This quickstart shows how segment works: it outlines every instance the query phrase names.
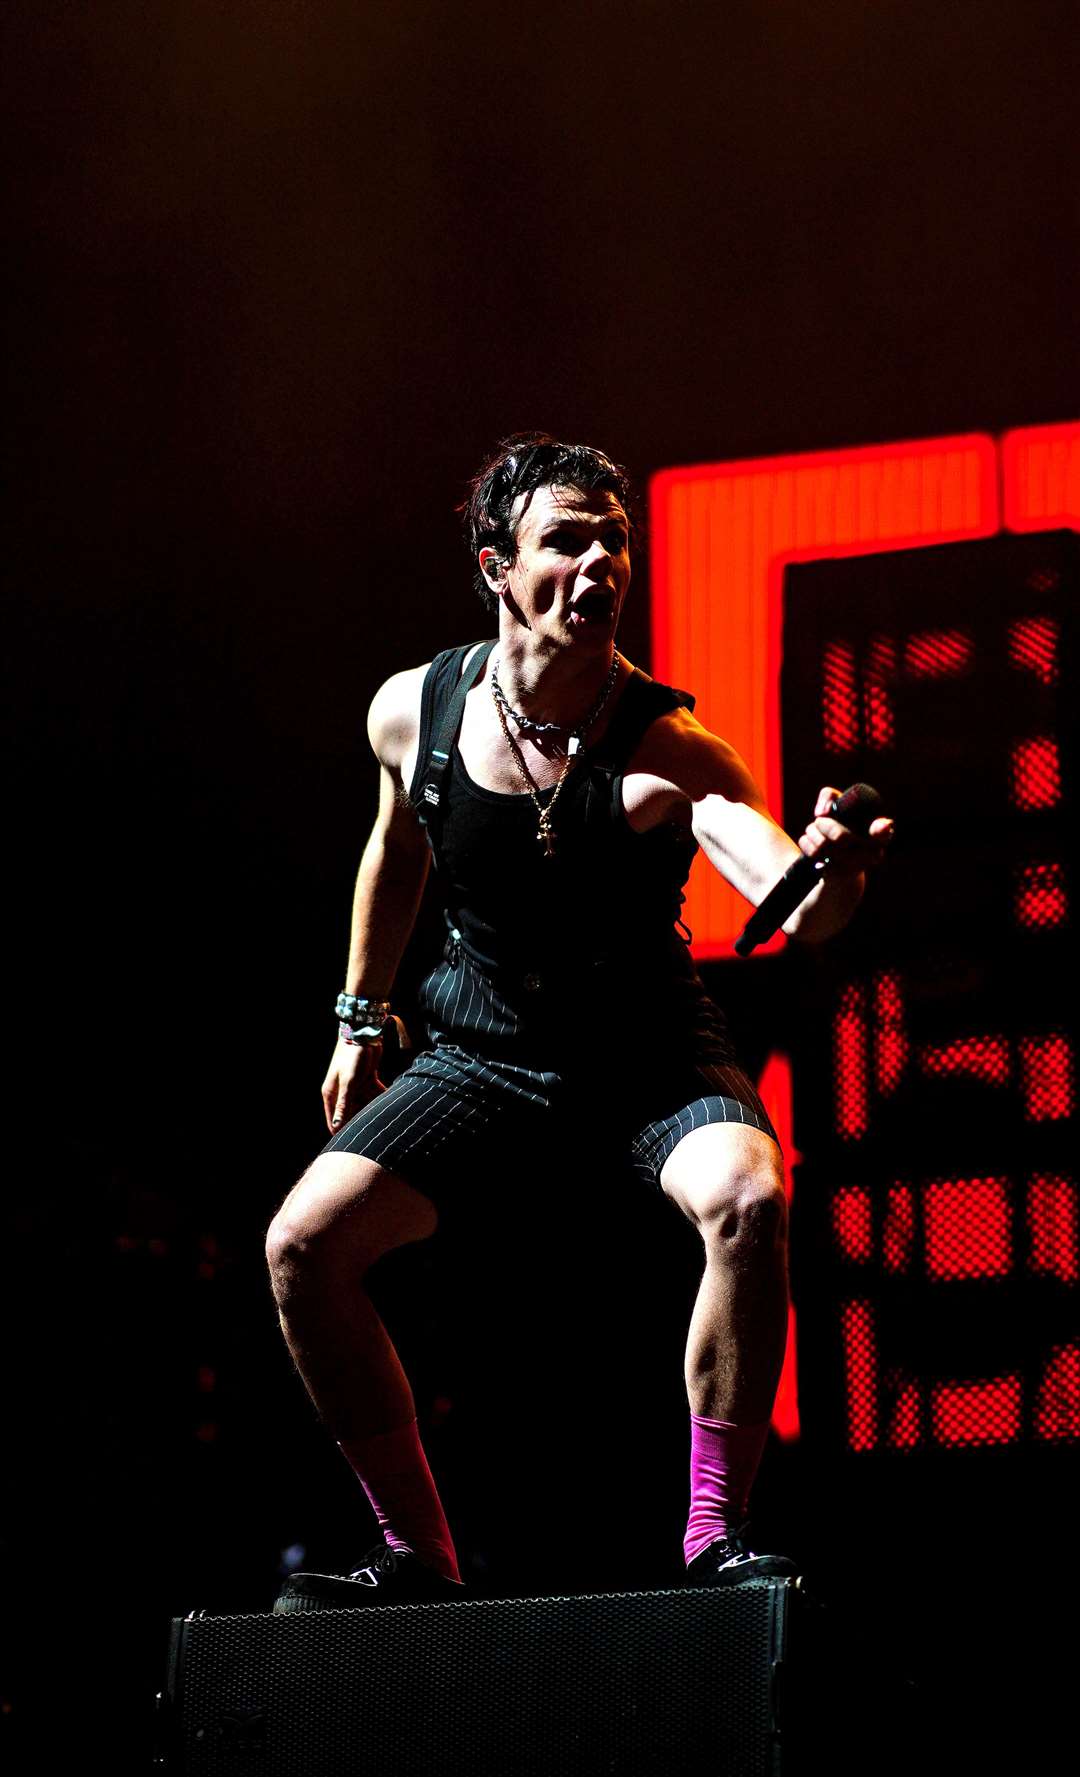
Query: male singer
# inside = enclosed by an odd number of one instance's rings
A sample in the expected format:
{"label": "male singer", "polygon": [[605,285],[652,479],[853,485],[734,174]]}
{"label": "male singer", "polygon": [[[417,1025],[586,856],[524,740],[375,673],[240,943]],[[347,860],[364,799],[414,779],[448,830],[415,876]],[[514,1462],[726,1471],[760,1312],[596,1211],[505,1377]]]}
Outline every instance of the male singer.
{"label": "male singer", "polygon": [[[785,1197],[780,1149],[755,1088],[736,1063],[721,1017],[706,995],[675,922],[696,847],[755,907],[796,858],[828,853],[828,867],[782,928],[798,940],[823,941],[848,922],[893,830],[882,817],[861,838],[828,813],[837,791],[824,787],[798,848],[771,817],[740,755],[695,720],[690,696],[652,681],[619,653],[614,641],[631,578],[632,496],[624,471],[600,451],[531,433],[506,441],[475,476],[463,516],[477,587],[497,622],[497,640],[455,649],[386,681],[372,702],[367,731],[382,774],[379,813],[359,866],[337,1044],[322,1092],[331,1139],[284,1202],[268,1234],[268,1258],[285,1338],[312,1399],[365,1489],[383,1538],[361,1564],[335,1576],[294,1574],[277,1603],[279,1611],[462,1595],[454,1543],[421,1442],[410,1384],[363,1284],[368,1269],[388,1251],[431,1235],[448,1194],[466,1192],[480,1168],[513,1179],[516,1153],[560,1150],[561,1135],[584,1117],[600,1123],[612,1157],[664,1192],[700,1234],[705,1264],[688,1334],[684,1372],[690,1411],[690,1508],[683,1549],[690,1584],[709,1585],[795,1571],[786,1557],[754,1553],[744,1536],[748,1494],[762,1452],[783,1355],[787,1320]],[[431,1043],[386,1090],[378,1072],[395,977],[433,858],[449,931],[444,953],[421,990]],[[596,1399],[598,1440],[611,1422],[601,1384]],[[527,1398],[502,1405],[527,1415]]]}

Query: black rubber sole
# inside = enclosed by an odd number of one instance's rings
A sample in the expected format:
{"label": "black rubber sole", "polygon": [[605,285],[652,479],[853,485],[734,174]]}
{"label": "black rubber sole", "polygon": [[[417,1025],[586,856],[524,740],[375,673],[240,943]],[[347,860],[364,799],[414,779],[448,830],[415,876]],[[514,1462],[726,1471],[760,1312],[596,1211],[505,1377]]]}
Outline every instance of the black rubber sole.
{"label": "black rubber sole", "polygon": [[459,1602],[465,1597],[465,1588],[434,1574],[414,1577],[404,1581],[401,1575],[390,1576],[386,1582],[374,1586],[345,1576],[297,1572],[284,1583],[273,1607],[273,1614],[296,1614],[316,1611],[343,1610],[381,1606]]}

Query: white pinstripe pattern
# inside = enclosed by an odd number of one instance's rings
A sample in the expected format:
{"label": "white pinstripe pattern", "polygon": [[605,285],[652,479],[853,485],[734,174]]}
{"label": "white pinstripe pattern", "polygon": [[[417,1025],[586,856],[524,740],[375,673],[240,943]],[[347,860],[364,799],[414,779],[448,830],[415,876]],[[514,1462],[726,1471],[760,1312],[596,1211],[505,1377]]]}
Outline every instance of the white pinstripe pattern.
{"label": "white pinstripe pattern", "polygon": [[[457,1177],[480,1159],[477,1141],[497,1125],[529,1155],[550,1151],[554,1165],[579,1142],[572,1117],[552,1118],[570,1097],[577,1117],[595,1115],[610,1136],[613,1161],[629,1160],[636,1172],[658,1185],[661,1167],[684,1134],[711,1122],[737,1122],[774,1134],[752,1084],[735,1064],[720,1018],[693,971],[677,965],[670,982],[661,968],[661,985],[670,988],[673,1013],[696,1057],[676,1072],[673,1064],[660,1080],[620,1070],[616,1052],[625,1035],[618,1008],[604,1004],[582,1012],[604,1030],[603,1048],[589,1052],[582,1034],[569,1032],[575,1059],[566,1058],[568,1072],[528,1066],[521,1057],[531,1050],[549,1059],[552,1023],[540,1015],[545,992],[523,993],[518,1006],[516,988],[492,981],[453,941],[422,987],[421,998],[434,1048],[419,1055],[389,1089],[368,1105],[326,1144],[324,1151],[359,1153],[432,1189],[425,1172]],[[424,692],[424,723],[413,796],[426,766],[425,748],[433,714],[430,674]],[[455,1165],[454,1142],[469,1165]]]}
{"label": "white pinstripe pattern", "polygon": [[[426,1177],[437,1154],[442,1172],[456,1178],[465,1168],[449,1163],[455,1142],[470,1165],[484,1162],[476,1141],[498,1124],[532,1154],[550,1145],[553,1161],[574,1142],[574,1120],[551,1122],[551,1113],[560,1111],[567,1081],[558,1072],[527,1069],[513,1063],[489,1064],[456,1045],[440,1044],[434,1052],[424,1054],[381,1096],[366,1107],[327,1144],[324,1152],[345,1151],[361,1154],[405,1176],[416,1175],[423,1188],[431,1189]],[[612,1130],[613,1161],[628,1157],[634,1172],[655,1185],[665,1162],[683,1136],[707,1123],[738,1122],[775,1135],[748,1077],[735,1067],[700,1064],[685,1074],[683,1090],[704,1086],[712,1089],[679,1103],[679,1084],[669,1079],[661,1097],[676,1108],[634,1129],[633,1108],[656,1082],[627,1078],[621,1107],[602,1091],[595,1101]],[[582,1097],[574,1096],[574,1116],[581,1115]]]}
{"label": "white pinstripe pattern", "polygon": [[658,1180],[663,1166],[683,1136],[707,1124],[733,1122],[756,1128],[775,1140],[776,1136],[761,1101],[748,1078],[738,1068],[713,1065],[699,1066],[694,1071],[702,1083],[712,1086],[713,1090],[695,1099],[667,1116],[655,1119],[639,1131],[632,1144],[634,1170],[651,1182]]}

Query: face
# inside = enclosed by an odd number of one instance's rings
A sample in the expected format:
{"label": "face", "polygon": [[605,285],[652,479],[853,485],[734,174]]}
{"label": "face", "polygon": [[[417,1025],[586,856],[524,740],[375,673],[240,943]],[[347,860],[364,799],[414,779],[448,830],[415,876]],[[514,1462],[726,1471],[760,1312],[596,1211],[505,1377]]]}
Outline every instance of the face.
{"label": "face", "polygon": [[[503,573],[502,584],[511,604],[533,633],[567,647],[607,646],[613,638],[630,579],[627,518],[619,500],[607,490],[582,491],[573,488],[541,487],[523,501],[516,531],[516,555]],[[494,552],[485,549],[480,556],[481,566],[490,571]]]}

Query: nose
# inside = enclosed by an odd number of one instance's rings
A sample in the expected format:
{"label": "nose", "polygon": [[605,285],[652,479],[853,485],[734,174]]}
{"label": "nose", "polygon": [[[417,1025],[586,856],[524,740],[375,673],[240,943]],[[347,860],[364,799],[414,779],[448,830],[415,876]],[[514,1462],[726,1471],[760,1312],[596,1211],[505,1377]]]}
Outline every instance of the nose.
{"label": "nose", "polygon": [[593,579],[603,578],[609,571],[612,564],[612,557],[601,540],[596,537],[582,559],[580,571]]}

